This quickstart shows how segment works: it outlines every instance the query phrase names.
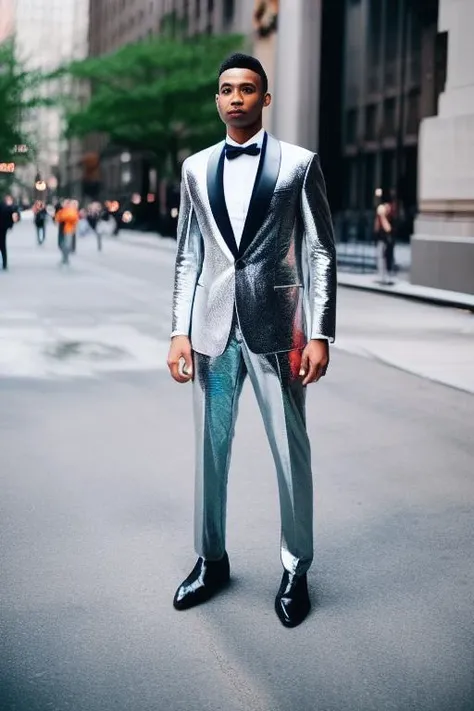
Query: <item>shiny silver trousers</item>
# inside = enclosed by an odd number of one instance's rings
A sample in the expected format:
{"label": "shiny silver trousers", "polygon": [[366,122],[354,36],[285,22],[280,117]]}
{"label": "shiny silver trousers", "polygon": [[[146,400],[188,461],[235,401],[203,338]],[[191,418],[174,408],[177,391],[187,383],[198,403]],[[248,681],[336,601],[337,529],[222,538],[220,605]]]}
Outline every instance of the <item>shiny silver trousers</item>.
{"label": "shiny silver trousers", "polygon": [[[245,378],[249,375],[260,408],[277,471],[281,517],[281,560],[285,569],[292,574],[304,574],[310,566],[313,556],[313,497],[310,448],[305,419],[305,390],[299,377],[301,350],[263,355],[249,352],[236,325],[225,351],[220,356],[212,357],[194,353],[194,400],[196,435],[195,534],[195,545],[197,554],[208,560],[219,560],[225,553],[225,543],[227,481],[238,403]],[[254,464],[258,476],[258,461]]]}

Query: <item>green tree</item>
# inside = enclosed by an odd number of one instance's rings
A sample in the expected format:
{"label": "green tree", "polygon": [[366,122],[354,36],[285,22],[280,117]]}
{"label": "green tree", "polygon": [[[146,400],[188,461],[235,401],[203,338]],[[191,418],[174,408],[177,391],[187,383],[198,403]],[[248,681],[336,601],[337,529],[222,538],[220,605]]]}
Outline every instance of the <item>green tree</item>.
{"label": "green tree", "polygon": [[76,80],[87,80],[90,85],[90,99],[86,105],[72,105],[66,106],[67,136],[83,137],[94,132],[106,134],[113,145],[130,150],[145,150],[154,155],[156,163],[173,176],[177,176],[180,155],[182,151],[195,151],[221,136],[222,128],[216,113],[213,97],[216,91],[218,66],[224,57],[242,45],[242,37],[233,35],[211,36],[202,35],[190,38],[159,37],[123,47],[114,53],[73,63],[67,67],[67,72]]}
{"label": "green tree", "polygon": [[[34,158],[34,146],[30,136],[26,134],[23,127],[26,114],[39,105],[45,104],[45,100],[41,99],[39,95],[39,87],[43,79],[40,73],[26,71],[21,63],[16,59],[13,39],[0,44],[0,163],[24,163]],[[7,187],[14,178],[13,174],[0,173],[1,189]]]}

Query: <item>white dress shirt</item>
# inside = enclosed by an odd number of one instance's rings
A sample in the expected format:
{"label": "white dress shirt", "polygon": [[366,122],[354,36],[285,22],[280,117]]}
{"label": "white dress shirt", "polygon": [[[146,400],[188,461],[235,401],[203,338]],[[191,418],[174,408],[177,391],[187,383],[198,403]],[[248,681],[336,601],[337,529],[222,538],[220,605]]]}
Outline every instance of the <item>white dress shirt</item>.
{"label": "white dress shirt", "polygon": [[[237,245],[239,247],[248,211],[260,160],[261,154],[254,156],[244,154],[232,160],[224,159],[224,192],[227,209]],[[244,144],[238,144],[228,135],[226,141],[230,145],[245,147],[256,143],[261,149],[266,129],[262,129]]]}

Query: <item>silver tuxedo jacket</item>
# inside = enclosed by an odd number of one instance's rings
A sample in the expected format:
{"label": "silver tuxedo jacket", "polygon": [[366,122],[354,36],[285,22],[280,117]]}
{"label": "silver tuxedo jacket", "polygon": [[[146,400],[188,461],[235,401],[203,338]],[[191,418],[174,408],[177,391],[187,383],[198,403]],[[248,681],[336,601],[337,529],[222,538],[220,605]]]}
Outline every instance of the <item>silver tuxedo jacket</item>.
{"label": "silver tuxedo jacket", "polygon": [[303,348],[309,338],[325,337],[333,342],[335,333],[336,263],[332,223],[318,156],[305,149],[279,141],[265,133],[257,175],[240,244],[236,244],[225,202],[223,182],[224,160],[224,142],[189,157],[183,165],[173,308],[172,334],[189,334],[194,351],[214,357],[224,352],[236,312],[242,335],[249,349],[260,354]]}

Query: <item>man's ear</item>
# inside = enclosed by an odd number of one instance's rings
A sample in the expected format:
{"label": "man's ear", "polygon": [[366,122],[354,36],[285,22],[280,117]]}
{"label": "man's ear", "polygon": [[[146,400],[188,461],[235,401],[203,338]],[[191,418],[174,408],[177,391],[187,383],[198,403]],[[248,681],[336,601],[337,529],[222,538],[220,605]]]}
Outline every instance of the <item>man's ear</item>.
{"label": "man's ear", "polygon": [[266,93],[264,99],[264,107],[268,107],[271,103],[272,99],[272,97],[270,93]]}
{"label": "man's ear", "polygon": [[219,98],[219,94],[216,94],[215,97],[216,105],[218,105]]}

